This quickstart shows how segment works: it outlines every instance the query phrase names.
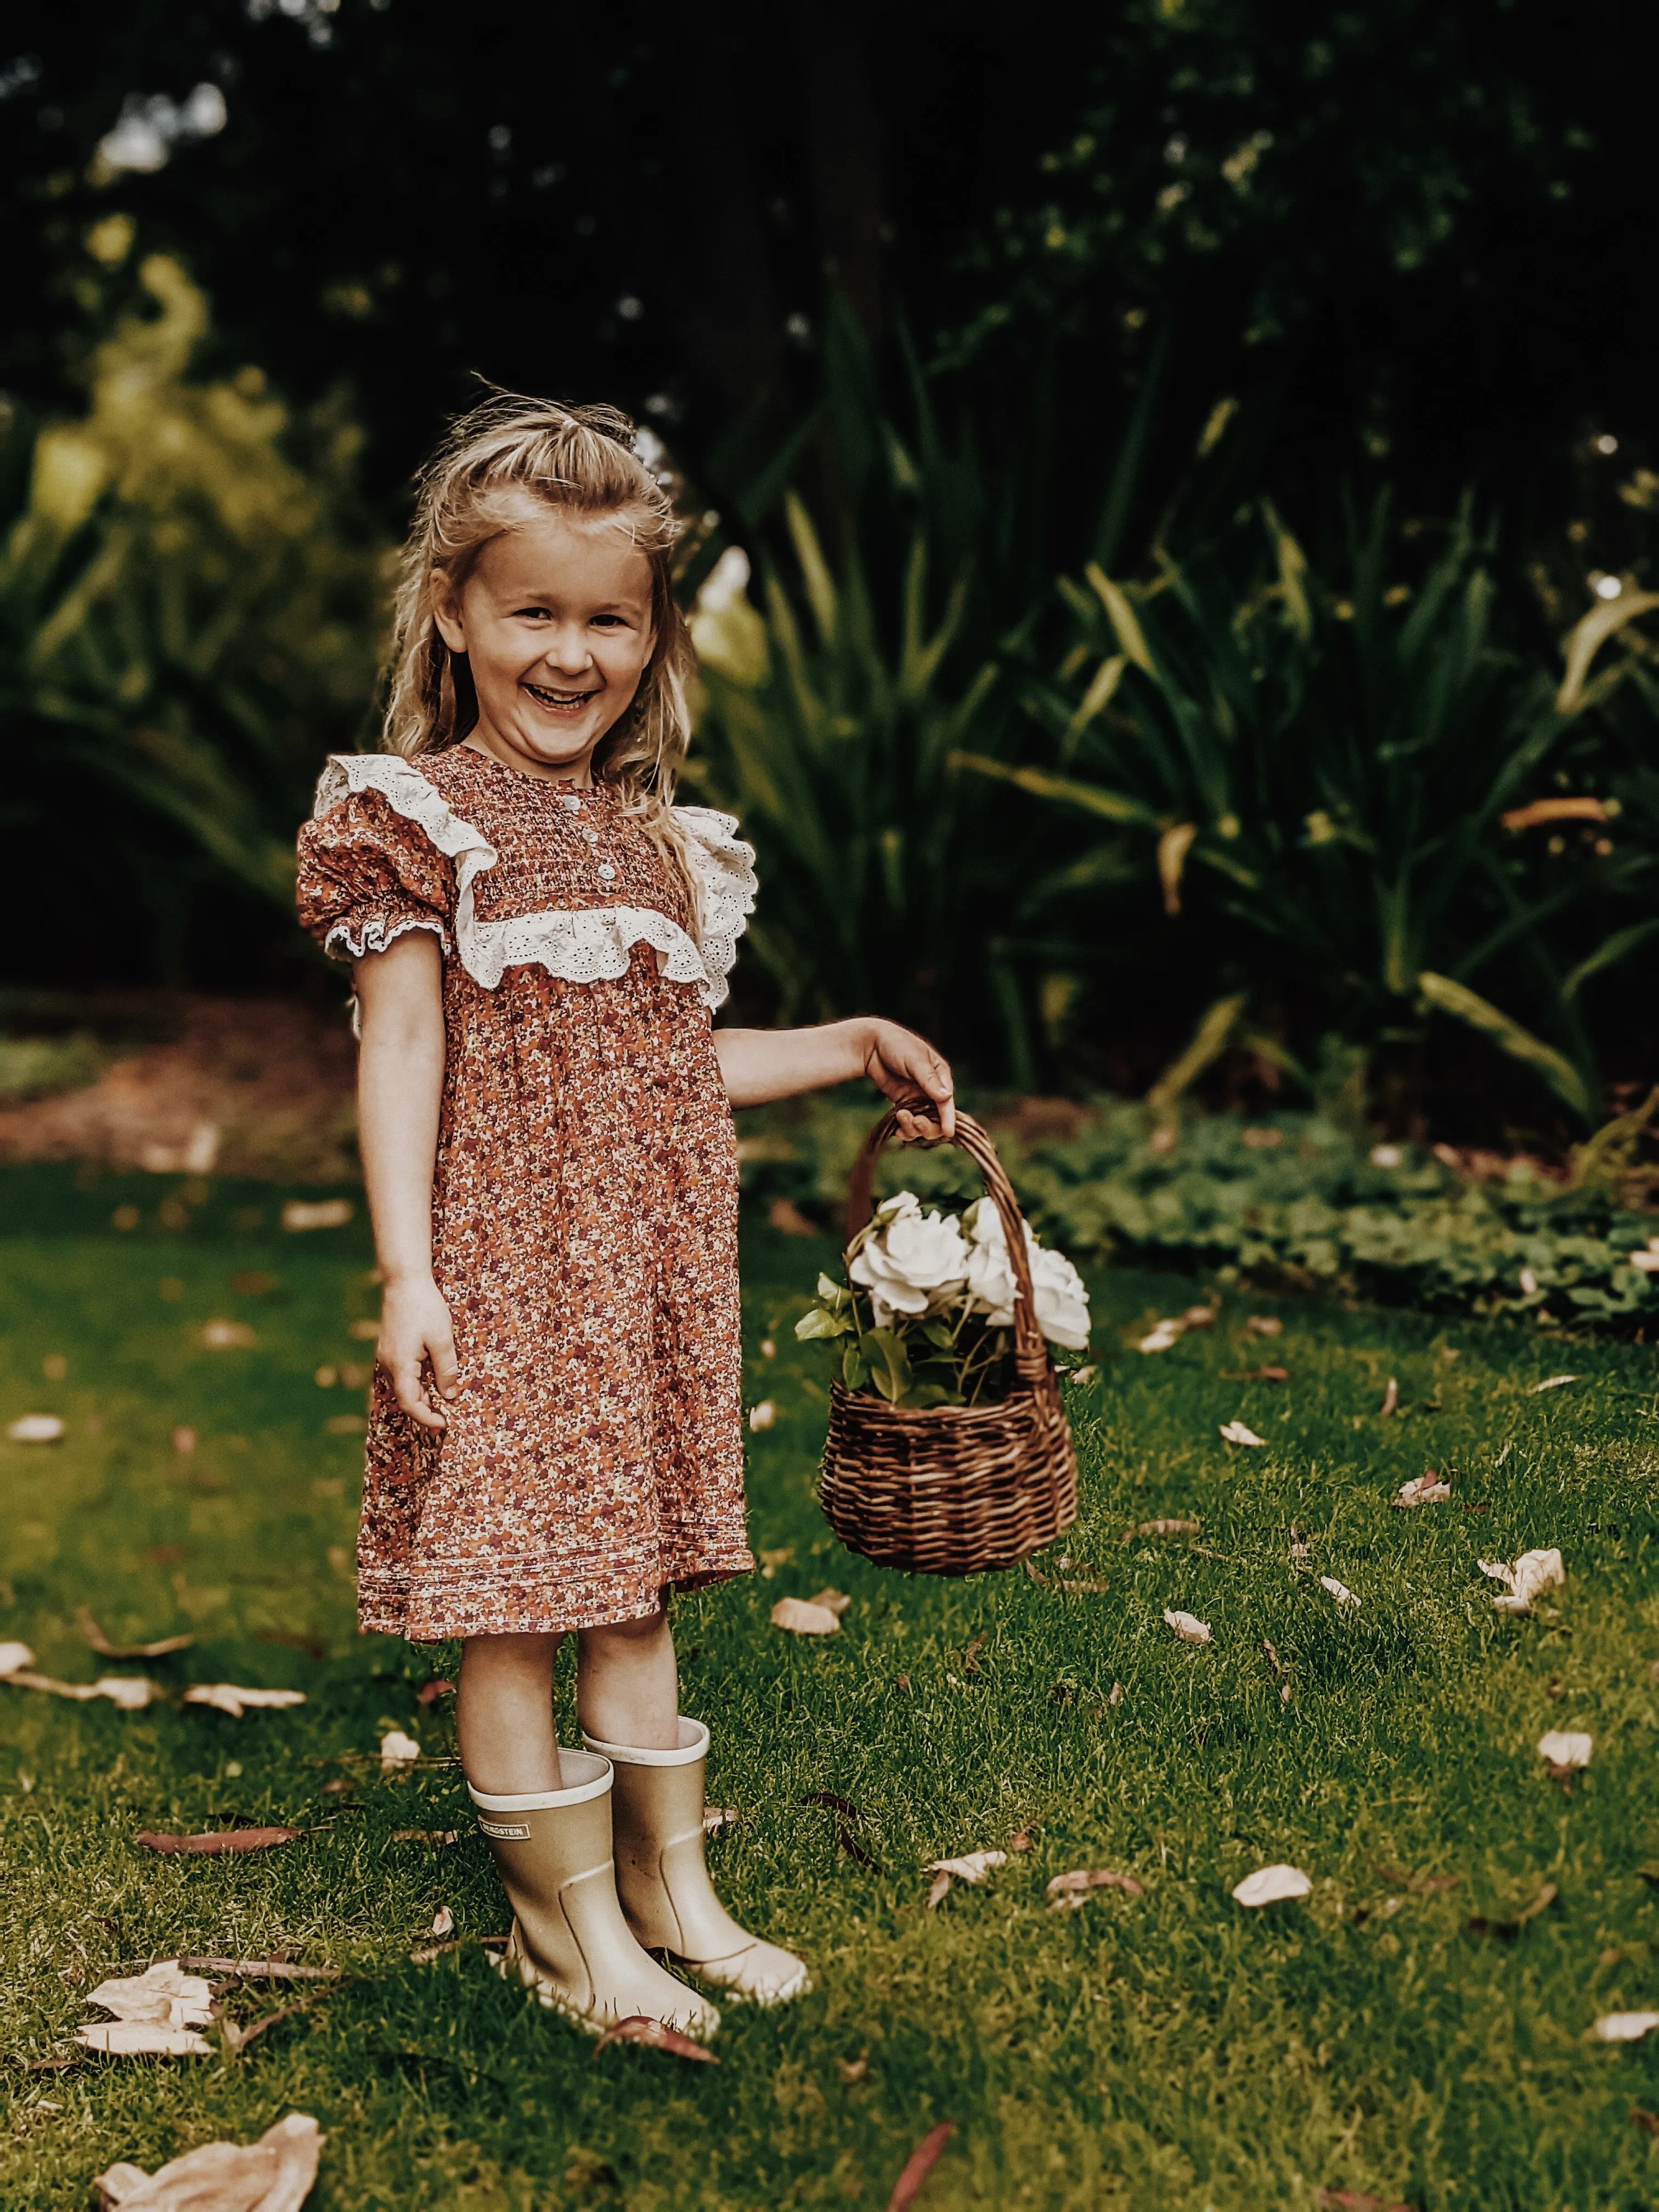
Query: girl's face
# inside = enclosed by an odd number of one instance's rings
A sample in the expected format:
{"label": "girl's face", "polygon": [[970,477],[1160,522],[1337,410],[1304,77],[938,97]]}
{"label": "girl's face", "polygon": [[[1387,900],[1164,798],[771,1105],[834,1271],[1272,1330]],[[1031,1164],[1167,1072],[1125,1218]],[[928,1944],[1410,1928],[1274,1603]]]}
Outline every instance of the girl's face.
{"label": "girl's face", "polygon": [[651,568],[616,519],[547,507],[487,543],[458,594],[440,576],[434,616],[450,650],[467,654],[480,716],[467,741],[521,772],[589,785],[592,753],[631,703],[653,646]]}

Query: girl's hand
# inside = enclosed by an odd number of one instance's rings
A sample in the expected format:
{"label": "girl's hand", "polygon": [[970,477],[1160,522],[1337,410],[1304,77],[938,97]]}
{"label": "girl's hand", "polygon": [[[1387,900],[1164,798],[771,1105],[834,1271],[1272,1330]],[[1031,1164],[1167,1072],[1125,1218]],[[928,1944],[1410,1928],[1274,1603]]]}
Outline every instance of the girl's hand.
{"label": "girl's hand", "polygon": [[949,1065],[924,1039],[891,1022],[877,1019],[869,1024],[869,1040],[864,1057],[864,1072],[896,1106],[898,1133],[904,1141],[950,1139],[956,1129],[953,1082]]}
{"label": "girl's hand", "polygon": [[440,1431],[447,1427],[446,1415],[430,1405],[422,1370],[428,1362],[438,1391],[446,1401],[457,1395],[459,1371],[449,1310],[430,1274],[420,1279],[389,1281],[385,1286],[377,1359],[391,1377],[399,1407],[420,1425]]}

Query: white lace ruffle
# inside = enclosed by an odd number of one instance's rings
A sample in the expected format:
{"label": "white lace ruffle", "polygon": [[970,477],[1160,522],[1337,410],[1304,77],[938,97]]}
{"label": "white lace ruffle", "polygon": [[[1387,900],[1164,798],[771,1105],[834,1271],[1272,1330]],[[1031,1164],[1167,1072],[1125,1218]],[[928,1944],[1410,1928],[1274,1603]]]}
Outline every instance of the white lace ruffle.
{"label": "white lace ruffle", "polygon": [[[496,865],[499,854],[474,827],[455,814],[440,793],[412,763],[393,755],[331,755],[318,785],[313,819],[356,793],[372,787],[458,865],[454,944],[464,969],[484,988],[495,988],[507,966],[538,963],[564,980],[586,982],[626,974],[635,943],[649,943],[667,980],[696,985],[703,1003],[714,1011],[726,1000],[738,939],[754,906],[757,888],[752,849],[736,836],[736,819],[708,808],[688,806],[673,810],[686,835],[687,856],[697,895],[699,943],[655,909],[626,907],[544,910],[499,921],[480,922],[476,918],[473,887],[477,876]],[[382,943],[352,944],[348,924],[329,933],[328,951],[342,939],[349,957],[386,949]],[[388,933],[371,925],[364,939],[385,936],[386,944],[410,927],[433,927],[449,944],[440,923],[412,921]]]}

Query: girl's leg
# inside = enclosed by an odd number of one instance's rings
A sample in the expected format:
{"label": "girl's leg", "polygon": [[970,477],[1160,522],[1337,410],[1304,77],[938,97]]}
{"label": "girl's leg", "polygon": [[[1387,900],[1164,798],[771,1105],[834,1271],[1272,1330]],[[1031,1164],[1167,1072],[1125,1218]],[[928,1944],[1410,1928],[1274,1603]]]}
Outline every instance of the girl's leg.
{"label": "girl's leg", "polygon": [[588,1736],[605,1741],[651,1750],[675,1750],[678,1745],[678,1685],[673,1644],[666,1614],[660,1611],[645,1618],[582,1631],[579,1634],[578,1705],[580,1724]]}
{"label": "girl's leg", "polygon": [[489,1794],[509,1795],[559,1791],[562,1785],[551,1705],[553,1662],[562,1638],[558,1634],[480,1635],[465,1640],[457,1697],[457,1734],[464,1771],[473,1788]]}

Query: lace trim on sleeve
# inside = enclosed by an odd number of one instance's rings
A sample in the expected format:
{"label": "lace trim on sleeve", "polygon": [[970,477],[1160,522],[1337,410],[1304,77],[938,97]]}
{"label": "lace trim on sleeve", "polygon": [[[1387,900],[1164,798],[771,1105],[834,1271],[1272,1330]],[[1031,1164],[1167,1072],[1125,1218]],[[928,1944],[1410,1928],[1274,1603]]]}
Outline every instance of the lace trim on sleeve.
{"label": "lace trim on sleeve", "polygon": [[[377,790],[398,814],[418,826],[436,848],[456,861],[455,946],[463,967],[483,988],[495,989],[508,966],[537,963],[564,980],[583,983],[626,974],[636,943],[650,944],[665,980],[694,985],[711,1012],[727,997],[726,980],[755,890],[751,850],[734,837],[735,820],[702,807],[676,809],[688,831],[688,854],[698,893],[702,948],[666,915],[653,909],[629,907],[546,910],[488,923],[476,919],[473,887],[477,876],[496,865],[499,855],[475,827],[453,813],[441,794],[412,763],[391,754],[331,756],[318,786],[314,817],[365,788]],[[364,930],[364,944],[354,945],[343,924],[330,934],[329,950],[342,938],[351,957],[385,949],[373,924]],[[386,944],[409,927],[442,927],[436,922],[412,921],[385,935]]]}
{"label": "lace trim on sleeve", "polygon": [[727,976],[736,962],[738,940],[746,927],[746,917],[754,911],[757,890],[753,848],[737,836],[737,818],[712,809],[682,805],[672,811],[687,836],[687,855],[697,894],[699,943],[708,988],[703,994],[712,1011],[728,996]]}

